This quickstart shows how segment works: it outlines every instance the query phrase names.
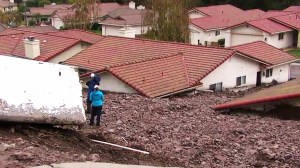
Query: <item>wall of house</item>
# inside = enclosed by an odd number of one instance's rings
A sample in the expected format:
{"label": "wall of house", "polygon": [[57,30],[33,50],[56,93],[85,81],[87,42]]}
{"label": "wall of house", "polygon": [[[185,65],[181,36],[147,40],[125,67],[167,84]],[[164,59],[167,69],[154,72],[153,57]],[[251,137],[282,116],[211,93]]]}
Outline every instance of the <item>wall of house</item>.
{"label": "wall of house", "polygon": [[220,30],[220,35],[217,36],[215,35],[216,31],[207,31],[207,32],[190,24],[189,26],[190,32],[190,43],[193,45],[198,45],[198,40],[203,45],[205,45],[205,41],[210,42],[218,42],[219,39],[224,39],[225,37],[225,32],[224,30]]}
{"label": "wall of house", "polygon": [[0,11],[4,12],[11,11],[16,11],[17,10],[17,6],[13,6],[9,7],[0,7]]}
{"label": "wall of house", "polygon": [[65,61],[70,58],[77,54],[88,47],[89,45],[90,47],[90,44],[82,42],[81,42],[77,44],[61,53],[56,56],[48,61],[46,62],[55,63],[59,63]]}
{"label": "wall of house", "polygon": [[265,34],[264,39],[267,38],[267,43],[277,48],[288,48],[293,46],[293,33],[291,30],[290,32],[286,32],[285,31],[284,36],[282,40],[278,40],[279,34],[275,34],[271,35],[269,34]]}
{"label": "wall of house", "polygon": [[208,87],[212,84],[218,83],[222,82],[223,88],[232,88],[236,87],[236,78],[242,76],[246,76],[246,86],[256,85],[257,73],[259,71],[259,63],[256,62],[244,57],[240,56],[236,54],[227,60],[222,64],[203,79],[202,78],[201,83],[203,83],[203,87],[197,88],[200,90],[205,90],[210,88]]}
{"label": "wall of house", "polygon": [[[262,75],[262,83],[270,83],[274,80],[275,80],[280,83],[287,82],[290,78],[290,64],[283,64],[285,65],[281,65],[273,68],[273,74],[272,76],[267,78],[266,75]],[[266,72],[266,70],[263,71]],[[266,74],[265,72],[264,74]]]}
{"label": "wall of house", "polygon": [[[137,93],[137,91],[133,89],[129,86],[109,73],[105,72],[101,73],[100,74],[101,79],[100,86],[100,90],[112,92],[121,93]],[[84,84],[90,79],[88,78],[87,78],[83,80],[82,86],[83,88],[87,88],[88,87]]]}
{"label": "wall of house", "polygon": [[[124,36],[120,33],[120,29],[125,27],[123,26],[118,26],[106,25],[102,25],[102,35],[105,36],[119,36],[123,37]],[[129,26],[129,28],[132,28],[136,30],[136,35],[138,35],[142,34],[142,30],[145,34],[147,32],[148,28],[149,27],[143,27],[143,28],[140,26]]]}
{"label": "wall of house", "polygon": [[196,11],[193,11],[189,13],[189,18],[191,19],[198,18],[202,18],[207,16],[203,14]]}
{"label": "wall of house", "polygon": [[119,30],[124,27],[120,26],[116,26],[106,25],[102,25],[102,35],[105,36],[122,36],[119,31]]}
{"label": "wall of house", "polygon": [[225,40],[225,47],[229,47],[239,45],[256,41],[262,41],[264,40],[264,36],[263,32],[251,26],[243,25],[242,26],[236,27],[226,31]]}
{"label": "wall of house", "polygon": [[53,16],[51,19],[52,21],[51,22],[53,23],[51,23],[53,27],[56,27],[54,28],[59,29],[64,26],[64,22],[57,16]]}
{"label": "wall of house", "polygon": [[0,60],[1,64],[0,69],[0,76],[11,82],[0,82],[0,120],[5,121],[24,122],[50,124],[84,124],[86,119],[82,101],[82,91],[77,70],[69,66],[35,61],[31,60],[6,56],[0,56]]}

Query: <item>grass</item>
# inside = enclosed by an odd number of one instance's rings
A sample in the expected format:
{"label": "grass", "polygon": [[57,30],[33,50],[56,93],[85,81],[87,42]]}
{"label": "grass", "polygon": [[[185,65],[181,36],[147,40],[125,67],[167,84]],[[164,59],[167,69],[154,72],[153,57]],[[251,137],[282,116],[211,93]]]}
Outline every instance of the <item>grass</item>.
{"label": "grass", "polygon": [[296,49],[294,50],[289,50],[288,53],[295,56],[296,57],[300,59],[300,49]]}

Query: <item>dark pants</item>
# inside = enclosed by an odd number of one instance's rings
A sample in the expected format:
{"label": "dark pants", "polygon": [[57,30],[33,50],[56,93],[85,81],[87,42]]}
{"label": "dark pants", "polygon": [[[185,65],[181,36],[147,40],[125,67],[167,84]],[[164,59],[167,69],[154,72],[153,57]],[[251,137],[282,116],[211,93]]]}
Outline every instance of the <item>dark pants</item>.
{"label": "dark pants", "polygon": [[91,101],[89,100],[89,96],[86,101],[87,103],[87,113],[90,114],[91,114]]}
{"label": "dark pants", "polygon": [[94,107],[93,105],[92,110],[92,112],[90,120],[90,125],[94,125],[94,120],[96,115],[96,125],[99,126],[100,124],[100,119],[102,108],[102,106]]}

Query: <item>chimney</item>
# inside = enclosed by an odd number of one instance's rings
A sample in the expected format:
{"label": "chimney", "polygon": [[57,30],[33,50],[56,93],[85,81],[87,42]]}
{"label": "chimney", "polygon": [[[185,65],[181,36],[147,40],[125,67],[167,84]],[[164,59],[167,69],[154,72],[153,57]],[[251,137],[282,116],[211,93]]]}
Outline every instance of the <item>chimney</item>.
{"label": "chimney", "polygon": [[31,59],[33,59],[40,55],[40,41],[36,39],[32,36],[30,36],[24,39],[25,53],[25,57]]}
{"label": "chimney", "polygon": [[135,9],[135,5],[136,6],[134,1],[130,1],[129,4],[129,8],[131,9]]}

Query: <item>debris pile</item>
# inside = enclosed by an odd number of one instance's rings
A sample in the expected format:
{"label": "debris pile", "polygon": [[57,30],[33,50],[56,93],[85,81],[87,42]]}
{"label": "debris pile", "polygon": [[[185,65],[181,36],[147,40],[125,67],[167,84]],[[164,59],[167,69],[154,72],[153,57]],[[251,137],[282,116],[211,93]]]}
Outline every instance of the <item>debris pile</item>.
{"label": "debris pile", "polygon": [[138,95],[122,95],[110,94],[106,95],[107,100],[104,108],[106,112],[102,119],[102,125],[100,131],[104,136],[115,140],[120,144],[130,146],[139,147],[147,151],[174,159],[178,159],[185,167],[197,167],[201,166],[216,167],[228,167],[233,166],[248,167],[261,167],[265,166],[274,167],[300,167],[300,139],[299,135],[300,125],[300,121],[282,120],[268,116],[264,117],[248,113],[235,113],[228,115],[224,115],[214,111],[210,107],[214,105],[245,94],[242,92],[226,92],[224,93],[202,93],[192,96],[184,97],[177,97],[162,99],[148,99]]}

